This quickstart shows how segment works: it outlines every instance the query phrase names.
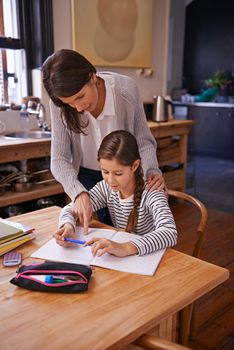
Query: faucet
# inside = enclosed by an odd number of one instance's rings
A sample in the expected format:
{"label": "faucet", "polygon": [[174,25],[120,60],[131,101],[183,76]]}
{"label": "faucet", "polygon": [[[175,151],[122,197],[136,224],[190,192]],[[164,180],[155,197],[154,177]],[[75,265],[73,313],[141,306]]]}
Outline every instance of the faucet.
{"label": "faucet", "polygon": [[37,103],[33,101],[28,101],[27,110],[28,114],[31,115],[36,116],[37,118],[38,123],[38,127],[42,129],[44,131],[50,131],[50,127],[46,120],[46,113],[44,105],[41,103]]}

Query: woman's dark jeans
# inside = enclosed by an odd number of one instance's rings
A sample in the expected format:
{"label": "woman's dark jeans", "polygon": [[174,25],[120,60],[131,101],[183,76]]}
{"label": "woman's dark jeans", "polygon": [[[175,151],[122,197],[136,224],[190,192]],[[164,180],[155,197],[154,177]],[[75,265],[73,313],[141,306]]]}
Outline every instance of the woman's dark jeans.
{"label": "woman's dark jeans", "polygon": [[[87,190],[89,190],[95,186],[97,182],[99,182],[103,180],[102,176],[101,171],[97,171],[86,168],[80,167],[80,170],[78,176],[78,180],[84,185]],[[109,208],[105,208],[98,210],[97,213],[99,220],[103,223],[113,226],[108,209]]]}

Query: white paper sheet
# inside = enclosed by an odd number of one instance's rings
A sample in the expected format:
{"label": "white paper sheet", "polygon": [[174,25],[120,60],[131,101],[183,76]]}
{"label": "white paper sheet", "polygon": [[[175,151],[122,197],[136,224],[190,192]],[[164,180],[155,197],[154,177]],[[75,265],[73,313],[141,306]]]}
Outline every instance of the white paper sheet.
{"label": "white paper sheet", "polygon": [[[93,257],[92,255],[90,246],[84,247],[78,244],[74,244],[74,246],[67,248],[62,247],[57,244],[56,243],[55,239],[52,239],[31,255],[32,257],[49,260],[66,262],[87,265],[92,265],[126,272],[146,275],[150,276],[154,274],[159,263],[165,251],[165,249],[149,254],[142,256],[133,255],[122,258],[114,256],[109,254],[105,254],[101,257]],[[117,232],[112,230],[96,229],[89,229],[89,235],[83,235],[82,228],[78,228],[77,233],[77,239],[83,240],[87,240],[92,237],[99,237],[108,238],[118,242],[124,242],[129,241],[129,237],[133,235],[125,232]]]}

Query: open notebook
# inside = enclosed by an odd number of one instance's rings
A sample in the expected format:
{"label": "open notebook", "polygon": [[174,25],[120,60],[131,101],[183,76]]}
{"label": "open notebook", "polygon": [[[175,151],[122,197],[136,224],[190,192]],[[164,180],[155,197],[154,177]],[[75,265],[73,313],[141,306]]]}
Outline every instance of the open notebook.
{"label": "open notebook", "polygon": [[[152,276],[155,272],[158,265],[165,251],[165,249],[143,256],[138,256],[134,255],[122,258],[114,256],[109,254],[105,254],[101,257],[93,257],[92,255],[90,246],[84,247],[81,245],[75,244],[71,247],[67,248],[63,248],[56,243],[55,239],[51,239],[38,250],[34,252],[31,256],[35,258],[46,259],[44,260],[60,261],[86,265],[90,265],[132,273],[147,275]],[[77,239],[83,240],[87,240],[92,237],[98,237],[107,238],[117,242],[124,242],[129,241],[129,238],[133,236],[133,234],[111,230],[91,228],[90,227],[88,235],[83,235],[82,228],[78,227],[77,230]]]}

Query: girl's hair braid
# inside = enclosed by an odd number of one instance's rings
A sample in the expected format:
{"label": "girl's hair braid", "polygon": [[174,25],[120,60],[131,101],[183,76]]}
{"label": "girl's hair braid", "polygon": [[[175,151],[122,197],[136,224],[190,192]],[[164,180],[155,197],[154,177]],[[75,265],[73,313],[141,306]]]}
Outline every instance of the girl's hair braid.
{"label": "girl's hair braid", "polygon": [[132,210],[129,215],[128,222],[126,227],[126,231],[129,232],[134,232],[135,229],[137,224],[138,218],[138,211],[140,204],[142,196],[143,191],[145,186],[145,184],[143,176],[143,171],[141,166],[139,166],[135,173],[136,187],[135,186],[134,199],[134,206]]}

